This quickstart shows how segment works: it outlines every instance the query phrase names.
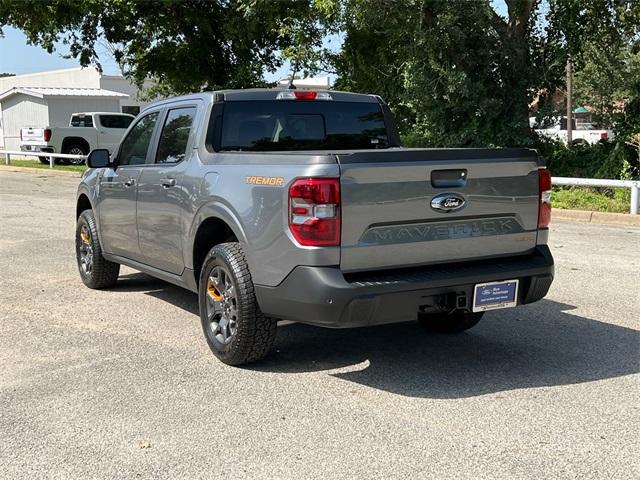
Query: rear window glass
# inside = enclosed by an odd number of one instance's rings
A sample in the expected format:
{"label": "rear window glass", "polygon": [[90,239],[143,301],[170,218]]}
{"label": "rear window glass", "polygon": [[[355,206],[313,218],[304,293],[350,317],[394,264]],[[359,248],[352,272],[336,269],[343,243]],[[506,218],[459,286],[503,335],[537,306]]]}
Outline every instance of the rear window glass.
{"label": "rear window glass", "polygon": [[224,151],[269,151],[388,148],[388,138],[382,110],[378,103],[341,102],[325,101],[298,101],[277,100],[273,101],[233,101],[224,103],[220,149]]}
{"label": "rear window glass", "polygon": [[93,123],[92,116],[90,115],[73,115],[71,118],[71,126],[74,127],[93,127]]}
{"label": "rear window glass", "polygon": [[121,115],[100,115],[99,117],[102,127],[107,128],[125,129],[129,127],[134,118],[132,117]]}

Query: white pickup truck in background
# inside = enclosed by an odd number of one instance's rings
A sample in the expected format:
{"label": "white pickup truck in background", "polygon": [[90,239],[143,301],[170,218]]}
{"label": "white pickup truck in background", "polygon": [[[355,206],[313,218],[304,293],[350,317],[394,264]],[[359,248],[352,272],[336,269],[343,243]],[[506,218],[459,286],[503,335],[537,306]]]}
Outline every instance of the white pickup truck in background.
{"label": "white pickup truck in background", "polygon": [[[75,155],[87,155],[91,150],[100,148],[109,150],[111,153],[115,150],[127,129],[135,117],[131,115],[113,112],[86,112],[72,114],[68,127],[25,127],[20,130],[20,150],[25,151],[70,154]],[[39,157],[41,162],[48,163],[48,157]],[[83,163],[83,160],[71,160],[70,163]]]}
{"label": "white pickup truck in background", "polygon": [[[599,129],[591,123],[580,123],[576,124],[574,120],[572,134],[572,145],[588,144],[593,145],[601,141],[610,140],[614,139],[615,135],[612,130]],[[530,117],[530,127],[534,129],[537,134],[562,141],[566,145],[568,142],[567,117],[558,118],[554,117],[551,122],[541,125],[536,122],[536,117]]]}

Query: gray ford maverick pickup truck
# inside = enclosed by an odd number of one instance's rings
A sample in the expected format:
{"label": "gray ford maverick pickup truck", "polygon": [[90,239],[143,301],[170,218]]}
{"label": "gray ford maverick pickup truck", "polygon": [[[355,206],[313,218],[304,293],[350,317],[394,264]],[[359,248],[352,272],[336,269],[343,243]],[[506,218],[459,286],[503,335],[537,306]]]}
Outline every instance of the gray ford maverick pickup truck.
{"label": "gray ford maverick pickup truck", "polygon": [[485,311],[530,303],[545,297],[554,277],[553,259],[547,245],[550,210],[550,177],[536,151],[523,149],[403,149],[389,109],[378,96],[329,91],[259,89],[219,91],[169,99],[152,104],[135,119],[112,157],[106,150],[92,150],[77,195],[76,252],[81,279],[90,289],[114,286],[122,264],[198,293],[204,335],[213,353],[226,364],[238,365],[264,358],[272,346],[280,319],[328,327],[354,327],[417,320],[429,331],[460,332],[477,324]]}

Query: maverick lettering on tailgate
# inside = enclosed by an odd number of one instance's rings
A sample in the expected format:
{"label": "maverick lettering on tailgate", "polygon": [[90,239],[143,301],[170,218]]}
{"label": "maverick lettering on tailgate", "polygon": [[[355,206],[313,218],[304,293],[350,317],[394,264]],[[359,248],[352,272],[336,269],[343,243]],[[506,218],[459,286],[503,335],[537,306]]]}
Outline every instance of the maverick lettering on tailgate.
{"label": "maverick lettering on tailgate", "polygon": [[520,224],[513,218],[495,218],[497,219],[475,220],[400,225],[388,226],[379,226],[368,229],[362,237],[359,243],[364,244],[388,244],[418,242],[442,240],[519,233],[524,231]]}

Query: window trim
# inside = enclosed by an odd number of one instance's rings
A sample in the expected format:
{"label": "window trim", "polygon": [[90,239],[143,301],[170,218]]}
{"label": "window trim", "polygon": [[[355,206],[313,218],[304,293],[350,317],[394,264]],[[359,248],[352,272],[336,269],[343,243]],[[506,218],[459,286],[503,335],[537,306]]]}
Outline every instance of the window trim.
{"label": "window trim", "polygon": [[[224,109],[224,102],[214,102],[208,113],[207,127],[204,136],[204,146],[207,152],[212,153],[216,153],[220,152],[222,124]],[[216,120],[218,120],[218,127],[216,130]]]}

